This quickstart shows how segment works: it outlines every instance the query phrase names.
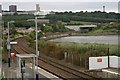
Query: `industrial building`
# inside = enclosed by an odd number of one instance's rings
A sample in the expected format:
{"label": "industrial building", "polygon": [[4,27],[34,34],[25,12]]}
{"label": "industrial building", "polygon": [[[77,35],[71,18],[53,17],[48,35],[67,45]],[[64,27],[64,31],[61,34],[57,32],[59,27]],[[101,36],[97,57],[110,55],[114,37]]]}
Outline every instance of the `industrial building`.
{"label": "industrial building", "polygon": [[118,13],[120,13],[120,0],[118,3]]}
{"label": "industrial building", "polygon": [[0,13],[2,13],[2,5],[0,5]]}
{"label": "industrial building", "polygon": [[17,6],[15,5],[10,5],[9,7],[9,11],[12,12],[17,12]]}
{"label": "industrial building", "polygon": [[40,9],[39,4],[36,4],[36,11],[39,12],[40,12]]}

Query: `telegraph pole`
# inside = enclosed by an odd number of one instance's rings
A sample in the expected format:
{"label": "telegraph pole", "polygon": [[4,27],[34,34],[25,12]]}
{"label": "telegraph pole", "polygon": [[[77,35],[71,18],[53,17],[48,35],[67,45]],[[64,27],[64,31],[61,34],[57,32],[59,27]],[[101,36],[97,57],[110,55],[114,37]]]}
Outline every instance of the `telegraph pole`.
{"label": "telegraph pole", "polygon": [[7,44],[8,52],[8,67],[10,67],[10,41],[9,30],[9,26],[10,22],[8,22],[8,46]]}
{"label": "telegraph pole", "polygon": [[38,36],[37,23],[37,17],[36,15],[35,20],[36,32],[36,57],[37,55],[36,60],[36,80],[38,80],[38,76],[39,78],[38,73]]}

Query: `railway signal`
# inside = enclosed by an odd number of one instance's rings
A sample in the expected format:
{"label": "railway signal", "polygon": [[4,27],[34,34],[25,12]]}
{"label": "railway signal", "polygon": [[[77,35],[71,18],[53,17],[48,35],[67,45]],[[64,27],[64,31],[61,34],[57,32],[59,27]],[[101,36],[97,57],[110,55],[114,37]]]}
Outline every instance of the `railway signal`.
{"label": "railway signal", "polygon": [[13,62],[15,55],[15,53],[11,53],[12,62]]}

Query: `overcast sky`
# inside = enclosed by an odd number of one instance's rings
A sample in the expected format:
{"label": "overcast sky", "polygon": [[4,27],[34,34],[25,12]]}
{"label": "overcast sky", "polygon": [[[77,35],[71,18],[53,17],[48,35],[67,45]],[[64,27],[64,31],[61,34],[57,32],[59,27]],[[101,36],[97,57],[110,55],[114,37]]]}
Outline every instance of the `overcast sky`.
{"label": "overcast sky", "polygon": [[20,10],[35,10],[35,6],[36,4],[40,4],[40,8],[41,10],[50,11],[102,11],[103,9],[103,5],[106,6],[106,12],[118,12],[118,3],[120,0],[0,0],[0,4],[2,4],[2,9],[5,10],[9,10],[9,5],[17,5],[17,9]]}
{"label": "overcast sky", "polygon": [[0,2],[119,2],[120,0],[0,0]]}

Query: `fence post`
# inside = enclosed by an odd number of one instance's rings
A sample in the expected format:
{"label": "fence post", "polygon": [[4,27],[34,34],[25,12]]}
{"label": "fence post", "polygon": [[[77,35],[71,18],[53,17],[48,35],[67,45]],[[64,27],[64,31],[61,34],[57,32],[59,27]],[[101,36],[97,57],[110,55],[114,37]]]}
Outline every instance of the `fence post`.
{"label": "fence post", "polygon": [[79,54],[79,63],[80,61],[79,65],[81,66],[81,58]]}
{"label": "fence post", "polygon": [[73,53],[72,56],[72,64],[74,64],[73,59]]}
{"label": "fence post", "polygon": [[65,51],[64,56],[65,61],[67,61],[67,51],[66,53]]}
{"label": "fence post", "polygon": [[109,48],[107,49],[108,57],[108,68],[110,68],[110,63],[109,52]]}

